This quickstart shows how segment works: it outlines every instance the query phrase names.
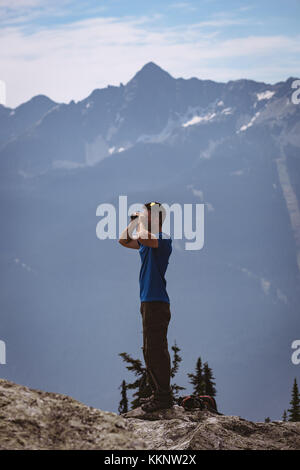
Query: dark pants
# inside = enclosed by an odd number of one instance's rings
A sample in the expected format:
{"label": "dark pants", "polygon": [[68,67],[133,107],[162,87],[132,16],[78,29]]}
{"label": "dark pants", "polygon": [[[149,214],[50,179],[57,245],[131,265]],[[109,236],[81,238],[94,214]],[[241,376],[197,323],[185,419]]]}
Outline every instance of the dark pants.
{"label": "dark pants", "polygon": [[142,316],[143,330],[143,353],[149,382],[153,392],[158,398],[171,395],[170,383],[171,363],[168,349],[167,334],[168,326],[171,318],[170,303],[159,301],[141,302],[140,312]]}

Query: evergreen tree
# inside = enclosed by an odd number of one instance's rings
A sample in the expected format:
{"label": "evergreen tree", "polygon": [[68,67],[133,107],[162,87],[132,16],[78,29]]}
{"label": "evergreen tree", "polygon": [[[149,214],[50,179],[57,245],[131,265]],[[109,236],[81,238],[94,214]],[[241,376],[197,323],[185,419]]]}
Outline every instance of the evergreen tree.
{"label": "evergreen tree", "polygon": [[121,386],[118,388],[121,388],[121,400],[118,408],[119,414],[124,413],[125,413],[128,411],[128,407],[127,390],[126,382],[127,381],[123,380]]}
{"label": "evergreen tree", "polygon": [[296,378],[295,377],[292,392],[292,398],[290,402],[291,406],[291,407],[288,411],[290,416],[289,417],[289,421],[297,422],[300,421],[300,400],[298,387]]}
{"label": "evergreen tree", "polygon": [[191,373],[187,374],[190,379],[190,382],[193,386],[193,394],[201,395],[205,394],[205,387],[204,376],[201,357],[198,357],[196,365],[195,374]]}
{"label": "evergreen tree", "polygon": [[[173,355],[172,365],[171,370],[171,378],[174,378],[176,373],[177,373],[179,368],[179,364],[182,360],[182,359],[179,355],[180,349],[177,345],[175,339],[174,344],[175,345],[171,347],[171,348],[174,354]],[[177,402],[178,396],[178,392],[185,389],[185,387],[180,386],[176,384],[171,384],[172,395],[174,400]]]}
{"label": "evergreen tree", "polygon": [[204,365],[203,373],[203,377],[205,388],[205,394],[215,397],[216,395],[216,391],[213,373],[212,374],[212,369],[209,367],[207,362],[205,362]]}
{"label": "evergreen tree", "polygon": [[[119,354],[122,358],[128,365],[126,366],[127,370],[132,371],[137,379],[130,383],[126,383],[126,390],[135,390],[133,394],[133,399],[131,402],[131,409],[134,409],[140,406],[140,398],[144,398],[150,396],[154,385],[150,383],[151,379],[148,375],[146,368],[142,366],[142,362],[138,359],[134,359],[127,353],[124,352]],[[174,346],[170,349],[172,349],[174,353],[174,357],[172,362],[171,373],[171,377],[173,379],[179,368],[179,364],[182,360],[178,353],[181,349],[176,346],[176,340]],[[171,389],[173,397],[176,401],[178,391],[186,388],[182,387],[176,384],[171,384]]]}
{"label": "evergreen tree", "polygon": [[123,361],[130,365],[126,366],[126,369],[133,372],[136,378],[133,383],[127,383],[127,390],[136,390],[133,394],[133,399],[131,402],[131,409],[134,409],[140,406],[139,399],[149,396],[151,393],[151,389],[147,379],[147,374],[146,369],[142,366],[142,362],[138,359],[134,359],[128,354],[126,352],[118,354],[122,357]]}
{"label": "evergreen tree", "polygon": [[284,410],[282,418],[282,419],[285,423],[287,420],[287,412],[288,411]]}
{"label": "evergreen tree", "polygon": [[268,418],[265,418],[265,423],[270,423],[271,421],[270,417],[266,417]]}
{"label": "evergreen tree", "polygon": [[178,371],[179,367],[179,364],[182,360],[178,353],[179,353],[180,349],[177,345],[175,340],[174,344],[171,348],[174,354],[173,361],[171,369],[171,377],[173,378]]}

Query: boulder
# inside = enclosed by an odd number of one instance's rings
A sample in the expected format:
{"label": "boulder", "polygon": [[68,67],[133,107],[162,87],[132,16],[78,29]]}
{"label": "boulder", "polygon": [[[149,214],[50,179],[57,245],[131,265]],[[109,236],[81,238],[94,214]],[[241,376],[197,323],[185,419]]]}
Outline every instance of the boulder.
{"label": "boulder", "polygon": [[185,411],[182,407],[175,405],[169,409],[148,413],[139,408],[120,415],[88,406],[66,395],[32,389],[0,378],[0,450],[27,449],[92,449],[115,450],[161,450],[250,449],[300,449],[300,423],[276,421],[269,423],[255,423],[236,416],[222,416],[201,410]]}

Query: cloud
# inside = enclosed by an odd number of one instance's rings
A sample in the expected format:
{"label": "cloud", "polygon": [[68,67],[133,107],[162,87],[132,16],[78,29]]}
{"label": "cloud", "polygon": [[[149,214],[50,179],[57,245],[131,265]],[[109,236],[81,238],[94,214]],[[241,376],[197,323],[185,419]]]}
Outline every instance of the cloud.
{"label": "cloud", "polygon": [[195,6],[188,2],[175,2],[177,3],[170,4],[166,7],[168,8],[175,9],[182,9],[192,11],[198,10],[197,9]]}
{"label": "cloud", "polygon": [[214,206],[210,203],[205,203],[207,207],[208,212],[214,212],[215,210]]}
{"label": "cloud", "polygon": [[194,188],[194,185],[192,184],[186,185],[187,189],[191,190],[194,196],[199,197],[201,201],[204,201],[204,192],[202,190]]}
{"label": "cloud", "polygon": [[285,294],[281,292],[281,290],[277,288],[276,290],[277,296],[279,300],[286,304],[288,303],[288,299],[286,295]]}
{"label": "cloud", "polygon": [[261,287],[264,293],[267,295],[269,294],[270,286],[271,286],[271,282],[269,280],[262,278],[261,279]]}
{"label": "cloud", "polygon": [[36,29],[39,29],[39,19],[44,23],[54,18],[59,19],[65,17],[65,22],[70,22],[70,17],[85,17],[88,15],[98,14],[109,8],[104,3],[96,6],[89,4],[89,1],[83,3],[73,0],[0,0],[0,7],[1,25],[22,25],[23,29],[27,27]]}
{"label": "cloud", "polygon": [[192,189],[193,195],[197,196],[199,197],[202,202],[204,198],[204,196],[203,191],[195,189]]}
{"label": "cloud", "polygon": [[20,267],[20,268],[24,269],[29,272],[35,272],[37,271],[30,266],[23,262],[18,258],[15,258],[14,261],[14,263]]}
{"label": "cloud", "polygon": [[239,170],[237,170],[235,171],[230,173],[230,175],[235,176],[240,176],[244,174],[245,170],[243,169]]}
{"label": "cloud", "polygon": [[18,10],[21,8],[34,7],[39,6],[44,3],[45,3],[44,0],[0,0],[0,8],[3,9],[5,8],[11,10]]}
{"label": "cloud", "polygon": [[277,287],[274,286],[274,282],[271,282],[271,281],[252,272],[248,269],[246,267],[242,267],[228,263],[228,266],[232,268],[236,269],[241,272],[248,276],[249,278],[253,279],[258,282],[259,282],[261,288],[263,292],[266,296],[270,295],[273,300],[278,300],[286,304],[288,303],[288,299],[286,295]]}
{"label": "cloud", "polygon": [[[220,29],[228,23],[240,23],[244,20],[223,15],[215,16],[209,21],[173,26],[165,26],[163,14],[157,13],[151,15],[115,17],[111,16],[87,18],[67,23],[63,21],[59,24],[43,25],[35,28],[16,23],[4,26],[0,31],[2,76],[0,78],[6,82],[8,106],[14,107],[37,94],[45,94],[57,102],[68,102],[72,99],[79,100],[85,98],[96,88],[102,88],[110,84],[118,86],[120,82],[127,83],[146,62],[153,61],[176,77],[188,78],[195,76],[204,79],[223,81],[245,77],[260,80],[285,79],[292,74],[292,69],[287,69],[288,61],[293,69],[293,75],[300,71],[300,67],[295,65],[294,56],[300,52],[300,36],[289,37],[284,35],[236,37],[228,39],[220,38]],[[41,0],[24,0],[23,7],[29,8],[29,4],[37,6],[27,14],[37,15],[39,4],[55,12],[56,0],[50,6]],[[68,1],[64,0],[63,4],[67,8]],[[64,8],[56,14],[64,14]],[[8,2],[2,2],[2,6]]]}

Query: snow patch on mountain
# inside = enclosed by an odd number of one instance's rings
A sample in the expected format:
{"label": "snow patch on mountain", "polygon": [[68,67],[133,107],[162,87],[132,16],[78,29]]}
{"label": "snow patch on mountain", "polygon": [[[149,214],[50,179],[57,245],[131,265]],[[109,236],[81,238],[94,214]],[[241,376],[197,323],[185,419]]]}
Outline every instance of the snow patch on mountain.
{"label": "snow patch on mountain", "polygon": [[228,107],[228,108],[223,109],[221,113],[222,114],[228,115],[233,113],[233,112],[232,108]]}
{"label": "snow patch on mountain", "polygon": [[253,125],[253,124],[257,118],[260,114],[260,112],[256,112],[255,114],[248,123],[240,127],[240,128],[237,132],[237,133],[242,132],[246,130]]}
{"label": "snow patch on mountain", "polygon": [[168,121],[165,127],[157,134],[142,134],[137,140],[137,142],[152,143],[159,143],[163,142],[169,138],[172,134],[174,130],[178,127],[178,122],[171,117],[169,117]]}
{"label": "snow patch on mountain", "polygon": [[211,158],[212,155],[217,146],[222,142],[222,139],[218,140],[210,140],[208,146],[207,145],[206,149],[202,150],[200,153],[199,159],[207,159]]}
{"label": "snow patch on mountain", "polygon": [[88,101],[82,109],[81,111],[82,115],[86,115],[89,111],[94,106],[94,102],[92,101]]}
{"label": "snow patch on mountain", "polygon": [[182,124],[182,127],[186,127],[203,122],[212,120],[216,115],[216,113],[209,113],[203,116],[194,116],[193,118]]}
{"label": "snow patch on mountain", "polygon": [[109,141],[110,141],[113,135],[115,135],[118,130],[118,127],[117,127],[113,125],[111,126],[110,126],[107,132],[106,136],[106,140]]}
{"label": "snow patch on mountain", "polygon": [[104,139],[100,133],[92,142],[86,142],[85,145],[85,157],[86,163],[88,166],[92,166],[99,162],[108,156],[109,156],[109,148],[107,143]]}
{"label": "snow patch on mountain", "polygon": [[259,93],[256,94],[258,101],[264,100],[268,100],[272,98],[272,97],[275,93],[275,91],[267,90],[266,91]]}
{"label": "snow patch on mountain", "polygon": [[[178,130],[199,124],[204,124],[212,121],[219,117],[233,114],[233,109],[229,107],[221,110],[204,108],[197,106],[193,107],[189,106],[184,114],[172,113],[169,117],[166,125],[159,133],[153,134],[143,134],[139,136],[136,142],[153,143],[161,143],[165,141],[173,135],[174,131]],[[223,101],[219,101],[216,105],[220,107],[224,105]]]}

